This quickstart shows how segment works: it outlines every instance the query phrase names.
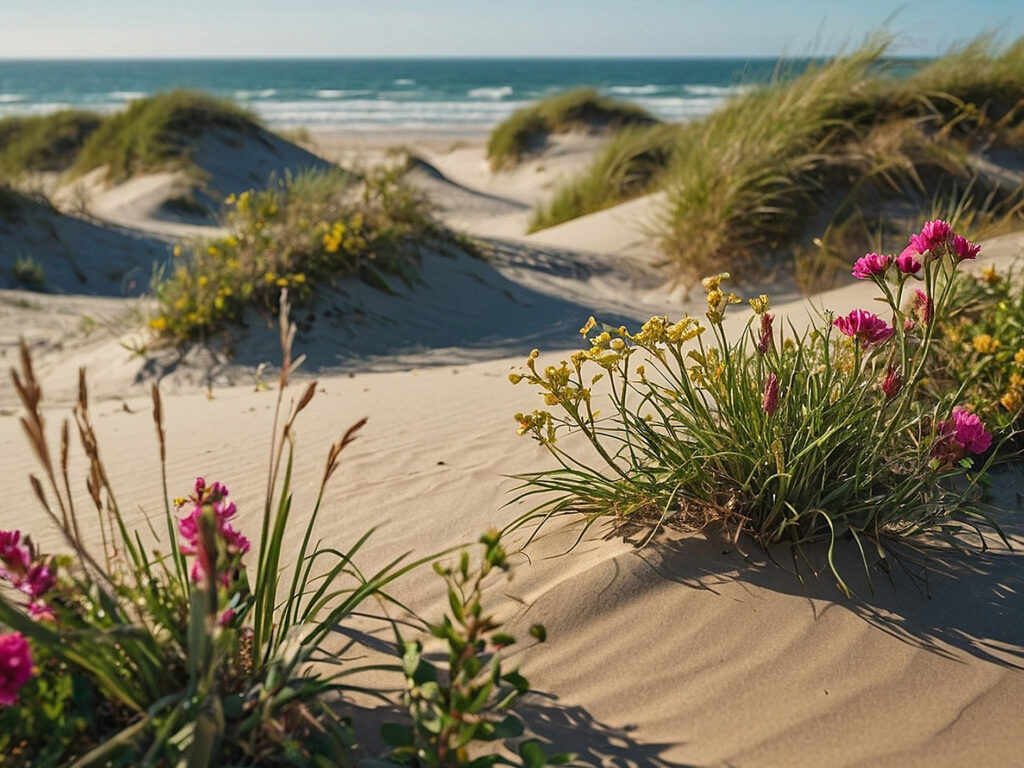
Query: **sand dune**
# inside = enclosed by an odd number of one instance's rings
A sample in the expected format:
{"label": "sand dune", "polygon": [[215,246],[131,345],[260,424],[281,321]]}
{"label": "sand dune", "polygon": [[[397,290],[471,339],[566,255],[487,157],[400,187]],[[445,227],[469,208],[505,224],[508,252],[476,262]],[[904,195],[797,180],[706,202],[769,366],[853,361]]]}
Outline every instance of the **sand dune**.
{"label": "sand dune", "polygon": [[[1024,561],[1018,549],[967,558],[950,555],[932,564],[926,588],[902,571],[852,583],[860,598],[844,599],[828,578],[800,580],[748,542],[741,542],[748,557],[719,536],[666,531],[646,548],[596,530],[567,555],[577,533],[571,527],[551,526],[532,544],[510,583],[498,585],[493,599],[521,636],[537,620],[548,627],[549,641],[518,656],[537,691],[523,709],[532,731],[595,766],[1013,766],[1024,752]],[[541,406],[536,393],[508,384],[507,374],[534,345],[543,348],[542,362],[557,361],[579,340],[576,330],[589,314],[633,324],[656,312],[679,316],[685,306],[630,242],[611,240],[654,201],[647,198],[531,237],[509,236],[496,241],[486,260],[425,256],[421,281],[390,296],[353,284],[294,318],[302,326],[296,350],[308,354],[300,375],[318,377],[318,394],[298,422],[295,510],[306,514],[329,446],[358,417],[370,417],[363,435],[345,454],[317,530],[325,542],[341,547],[378,525],[359,565],[371,569],[406,551],[422,555],[474,540],[484,528],[504,525],[527,510],[523,504],[508,505],[514,474],[548,467],[548,453],[516,433],[512,413]],[[226,483],[240,508],[239,525],[248,533],[256,530],[275,393],[257,385],[257,363],[276,360],[276,330],[252,325],[233,362],[208,356],[134,358],[121,347],[131,324],[114,323],[90,342],[68,326],[77,311],[116,313],[119,302],[1,292],[0,311],[17,311],[5,325],[0,360],[13,364],[11,327],[35,336],[49,428],[55,440],[79,364],[87,367],[94,395],[93,415],[111,480],[133,525],[161,512],[157,456],[146,385],[163,376],[172,496],[185,491],[197,475]],[[488,216],[518,216],[531,203],[526,180],[486,182],[452,167],[470,155],[457,149],[415,171],[449,200],[448,213],[484,225]],[[0,511],[0,527],[20,527],[48,546],[58,546],[25,480],[37,468],[21,434],[10,384],[0,383],[0,455],[10,484]],[[870,286],[857,282],[810,300],[777,301],[774,312],[799,326],[825,305],[843,313],[870,300]],[[1024,478],[1018,465],[995,473],[993,491],[1001,522],[1017,544],[1024,546],[1020,496]],[[431,617],[444,608],[435,579],[413,577],[396,586],[396,596]],[[1024,235],[986,243],[979,265],[1010,262],[1024,253]],[[85,469],[78,451],[73,452],[73,476]],[[746,320],[738,310],[729,322],[734,333]],[[37,310],[15,306],[21,300],[36,302]],[[370,716],[355,712],[357,726]]]}

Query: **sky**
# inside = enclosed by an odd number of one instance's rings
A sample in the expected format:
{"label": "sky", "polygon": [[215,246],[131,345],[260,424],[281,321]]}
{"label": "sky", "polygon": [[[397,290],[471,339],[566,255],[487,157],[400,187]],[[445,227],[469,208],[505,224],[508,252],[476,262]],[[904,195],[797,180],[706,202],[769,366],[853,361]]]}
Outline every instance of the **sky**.
{"label": "sky", "polygon": [[1024,4],[1019,0],[912,0],[902,3],[878,0],[793,0],[788,2],[767,0],[501,0],[158,0],[0,0],[0,58],[218,57],[513,56],[727,56],[827,55],[862,41],[866,34],[883,26],[896,36],[895,54],[932,56],[979,34],[996,31],[1005,43],[1024,36]]}

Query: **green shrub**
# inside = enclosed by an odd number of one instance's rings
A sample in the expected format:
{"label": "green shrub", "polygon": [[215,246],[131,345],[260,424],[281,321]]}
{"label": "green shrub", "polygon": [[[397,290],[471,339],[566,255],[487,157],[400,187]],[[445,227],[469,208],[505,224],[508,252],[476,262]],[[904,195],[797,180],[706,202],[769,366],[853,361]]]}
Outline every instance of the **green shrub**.
{"label": "green shrub", "polygon": [[390,290],[389,276],[411,279],[422,247],[454,247],[456,238],[429,218],[425,201],[400,182],[395,172],[376,170],[359,180],[341,171],[312,171],[284,179],[266,189],[229,197],[226,224],[233,234],[224,238],[197,244],[190,251],[175,249],[181,262],[167,279],[154,286],[161,310],[149,325],[156,331],[176,341],[196,338],[229,324],[241,322],[250,306],[275,314],[280,290],[287,287],[298,304],[310,299],[318,284],[338,278],[357,277],[382,290]]}
{"label": "green shrub", "polygon": [[[533,384],[558,414],[543,410],[517,414],[520,434],[530,434],[551,452],[560,468],[525,476],[524,496],[547,494],[549,499],[520,519],[519,525],[557,515],[580,514],[588,527],[601,518],[650,524],[653,532],[665,521],[690,525],[716,522],[734,533],[747,532],[763,546],[785,541],[798,548],[818,539],[828,542],[828,563],[842,591],[850,592],[832,557],[836,540],[847,536],[857,543],[868,571],[870,544],[878,554],[869,559],[887,568],[883,545],[888,536],[908,540],[928,536],[959,546],[958,530],[996,527],[981,509],[979,484],[992,458],[975,471],[971,454],[987,452],[991,438],[983,424],[957,404],[964,402],[959,389],[923,395],[922,381],[936,357],[937,330],[954,309],[951,300],[963,278],[956,267],[964,252],[940,222],[931,222],[918,237],[923,293],[930,303],[927,317],[903,305],[912,292],[911,263],[872,255],[857,262],[863,278],[875,281],[893,325],[862,309],[840,319],[828,312],[804,334],[775,329],[766,296],[750,300],[755,312],[737,338],[727,337],[723,318],[729,306],[741,300],[720,287],[727,274],[706,279],[708,327],[690,316],[674,324],[654,317],[637,333],[614,327],[595,334],[593,317],[581,331],[590,346],[559,365],[539,369],[536,350],[512,381]],[[578,433],[590,444],[587,452],[562,447],[560,437]]]}
{"label": "green shrub", "polygon": [[555,95],[518,110],[493,130],[488,141],[487,156],[494,170],[513,166],[525,154],[544,142],[549,134],[575,130],[590,131],[601,129],[616,131],[628,126],[651,125],[658,121],[642,108],[602,96],[595,89],[584,88]]}
{"label": "green shrub", "polygon": [[[542,765],[564,763],[531,743],[521,748],[521,763],[475,753],[481,744],[517,737],[523,729],[510,710],[529,685],[518,672],[502,672],[499,649],[512,641],[482,609],[482,587],[489,573],[508,568],[498,534],[486,534],[484,561],[472,576],[464,553],[457,571],[434,566],[447,581],[451,613],[429,629],[452,648],[446,677],[420,654],[420,643],[399,637],[398,663],[353,662],[346,657],[356,640],[339,652],[329,638],[358,614],[365,621],[373,607],[394,602],[385,591],[390,582],[432,560],[401,556],[368,575],[355,563],[372,530],[346,546],[324,545],[313,537],[327,484],[336,471],[340,455],[366,421],[355,423],[331,446],[311,511],[299,522],[291,503],[295,421],[316,394],[314,381],[282,412],[284,393],[292,367],[292,333],[284,300],[281,313],[283,355],[263,513],[252,521],[259,532],[254,548],[243,534],[248,516],[229,501],[226,487],[197,478],[190,496],[171,501],[167,490],[165,427],[159,390],[153,386],[153,411],[163,483],[165,541],[150,524],[148,532],[131,530],[110,484],[90,417],[83,372],[74,417],[87,462],[88,506],[97,516],[103,551],[86,546],[82,511],[72,503],[68,456],[69,426],[64,421],[59,454],[50,451],[40,409],[41,391],[25,344],[21,345],[21,370],[12,377],[25,410],[24,429],[42,468],[42,480],[30,478],[49,521],[63,536],[68,554],[44,554],[18,531],[0,531],[0,660],[0,766],[214,766],[227,765],[354,766],[363,754],[350,721],[338,713],[338,693],[368,690],[349,682],[354,674],[388,672],[416,683],[408,689],[409,723],[384,726],[392,744],[388,756],[404,766]],[[299,543],[294,561],[285,562],[285,542]],[[395,734],[408,734],[412,749],[396,743]],[[543,628],[534,627],[531,634],[543,640]]]}
{"label": "green shrub", "polygon": [[0,174],[15,176],[28,172],[41,171],[63,171],[69,168],[92,133],[100,126],[102,119],[99,115],[85,111],[64,110],[49,115],[30,117],[11,117],[0,120]]}
{"label": "green shrub", "polygon": [[966,379],[964,398],[986,421],[1002,431],[1024,428],[1022,417],[1024,409],[1024,293],[1019,274],[1012,270],[1003,276],[990,266],[979,275],[958,280],[950,302],[952,310],[938,325],[937,333],[942,343],[938,344],[935,365],[931,372],[930,388],[939,391],[957,387],[960,381]]}
{"label": "green shrub", "polygon": [[102,166],[107,167],[107,178],[113,181],[122,180],[136,173],[172,168],[188,168],[191,164],[191,155],[195,140],[212,128],[226,128],[245,134],[254,133],[259,124],[254,116],[234,103],[194,91],[174,90],[132,102],[125,110],[111,115],[91,134],[79,153],[71,170],[77,175]]}
{"label": "green shrub", "polygon": [[549,204],[538,206],[529,229],[534,231],[559,224],[587,213],[595,212],[657,189],[663,181],[664,173],[677,149],[682,127],[675,125],[654,125],[625,128],[615,135],[584,172],[558,188]]}
{"label": "green shrub", "polygon": [[36,260],[29,256],[23,256],[15,259],[13,267],[13,276],[15,281],[26,288],[33,290],[41,290],[45,285],[45,273],[42,265]]}

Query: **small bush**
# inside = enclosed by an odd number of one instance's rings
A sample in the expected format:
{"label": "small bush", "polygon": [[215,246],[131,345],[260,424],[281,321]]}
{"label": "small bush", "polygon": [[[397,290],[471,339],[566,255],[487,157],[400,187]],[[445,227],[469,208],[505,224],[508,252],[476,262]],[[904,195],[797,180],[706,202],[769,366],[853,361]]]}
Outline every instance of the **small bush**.
{"label": "small bush", "polygon": [[99,115],[85,111],[65,110],[48,115],[32,117],[11,117],[0,120],[0,174],[15,176],[28,172],[45,171],[65,171],[72,165],[91,134],[100,126],[102,119]]}
{"label": "small bush", "polygon": [[26,288],[33,290],[41,290],[45,285],[45,273],[42,265],[36,260],[29,256],[25,256],[16,258],[13,267],[13,276],[15,281]]}
{"label": "small bush", "polygon": [[77,175],[102,166],[107,167],[107,178],[112,181],[119,181],[138,173],[171,168],[186,168],[190,166],[193,142],[206,131],[219,127],[247,134],[255,131],[259,124],[254,116],[234,103],[194,91],[175,90],[132,102],[125,110],[111,115],[91,134],[79,153],[71,170]]}
{"label": "small bush", "polygon": [[1004,275],[989,266],[979,275],[958,280],[950,300],[951,312],[936,326],[940,343],[936,345],[937,355],[928,383],[932,390],[939,391],[958,388],[964,381],[964,399],[988,423],[1001,432],[1024,429],[1024,293],[1019,274],[1011,271]]}
{"label": "small bush", "polygon": [[510,167],[518,162],[522,156],[542,144],[549,134],[575,130],[586,131],[603,130],[616,131],[628,126],[650,125],[659,121],[642,108],[602,96],[594,89],[584,88],[552,96],[516,111],[493,130],[488,141],[487,156],[494,170]]}
{"label": "small bush", "polygon": [[[719,523],[735,533],[747,532],[764,546],[783,541],[799,547],[821,538],[828,543],[828,562],[842,591],[850,591],[831,559],[836,540],[848,536],[860,547],[866,571],[871,561],[888,568],[882,546],[888,536],[909,540],[926,535],[960,546],[956,531],[996,527],[981,509],[979,482],[992,459],[973,470],[974,454],[987,453],[992,438],[976,415],[964,409],[961,390],[941,391],[924,398],[922,383],[941,343],[936,333],[954,309],[951,300],[963,278],[956,266],[977,253],[968,241],[954,236],[943,222],[930,222],[898,260],[872,254],[857,262],[854,275],[876,282],[892,324],[862,309],[840,318],[828,313],[806,333],[789,335],[774,326],[767,295],[750,300],[755,312],[738,338],[728,339],[722,317],[739,298],[721,289],[725,274],[706,279],[708,327],[692,316],[673,323],[653,317],[639,332],[610,328],[596,334],[593,319],[580,331],[591,346],[558,365],[538,369],[535,351],[523,371],[510,377],[537,386],[547,405],[560,408],[557,415],[545,410],[517,414],[520,434],[530,434],[549,450],[561,468],[525,476],[524,495],[555,494],[518,523],[564,514],[582,514],[588,526],[602,517],[651,524],[653,532],[665,520],[690,524]],[[563,448],[558,438],[578,432],[591,447],[588,453]],[[911,273],[923,278],[916,309],[904,304],[915,297]]]}
{"label": "small bush", "polygon": [[657,189],[663,182],[663,175],[677,149],[681,128],[676,125],[655,125],[651,126],[625,128],[614,136],[585,172],[558,188],[549,204],[538,206],[529,230],[534,231],[559,224],[584,214],[598,211]]}
{"label": "small bush", "polygon": [[411,279],[422,247],[453,248],[456,238],[429,218],[425,201],[400,182],[395,172],[376,170],[358,180],[343,171],[310,171],[294,177],[289,176],[266,189],[229,197],[226,224],[233,233],[227,237],[197,244],[189,251],[178,246],[176,253],[181,261],[170,276],[154,286],[161,310],[149,325],[167,338],[180,341],[197,338],[231,323],[240,323],[249,307],[276,314],[279,291],[287,287],[298,304],[309,300],[317,286],[338,278],[356,277],[381,290],[391,290],[389,276]]}

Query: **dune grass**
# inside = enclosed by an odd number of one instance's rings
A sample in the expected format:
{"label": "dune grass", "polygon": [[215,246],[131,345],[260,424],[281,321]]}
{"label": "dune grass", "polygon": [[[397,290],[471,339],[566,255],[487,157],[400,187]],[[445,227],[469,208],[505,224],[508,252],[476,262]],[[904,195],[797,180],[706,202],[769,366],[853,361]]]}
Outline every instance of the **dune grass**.
{"label": "dune grass", "polygon": [[397,171],[378,169],[357,177],[340,170],[310,171],[281,179],[267,189],[251,191],[227,198],[229,236],[174,249],[180,265],[154,287],[161,308],[149,325],[164,337],[179,342],[203,337],[229,324],[242,322],[250,308],[276,315],[280,289],[287,288],[299,305],[336,279],[355,277],[378,289],[392,292],[391,279],[413,281],[422,249],[465,250],[471,247],[431,218],[425,200],[401,182]]}
{"label": "dune grass", "polygon": [[492,169],[497,170],[513,166],[527,153],[543,143],[548,135],[576,130],[591,131],[598,129],[616,131],[628,126],[651,125],[659,121],[640,107],[603,96],[594,89],[583,88],[552,96],[518,110],[493,130],[488,141],[487,153]]}
{"label": "dune grass", "polygon": [[110,115],[90,136],[78,155],[71,169],[73,173],[80,174],[102,166],[107,167],[107,178],[113,181],[122,180],[136,173],[172,168],[190,167],[194,141],[211,128],[226,128],[243,134],[255,132],[259,124],[256,117],[232,102],[190,90],[174,90],[133,102],[123,111]]}
{"label": "dune grass", "polygon": [[[737,96],[710,116],[669,130],[616,137],[590,168],[558,189],[552,202],[536,212],[535,230],[598,210],[659,188],[669,198],[657,225],[657,242],[677,273],[689,279],[722,269],[746,271],[775,256],[804,258],[802,281],[808,289],[821,288],[835,278],[835,267],[852,246],[881,247],[881,242],[906,233],[905,224],[967,197],[987,211],[976,220],[996,224],[1001,217],[1019,220],[1021,190],[979,174],[973,156],[987,148],[1024,149],[1024,39],[1001,49],[989,38],[978,39],[902,78],[892,77],[885,57],[891,41],[878,35],[856,51],[810,67],[797,76],[781,69],[770,83]],[[637,184],[636,163],[643,169]]]}
{"label": "dune grass", "polygon": [[11,117],[0,120],[0,174],[15,177],[27,172],[67,170],[74,162],[77,155],[92,133],[100,126],[102,119],[99,115],[84,111],[64,110],[49,115],[28,117]]}

